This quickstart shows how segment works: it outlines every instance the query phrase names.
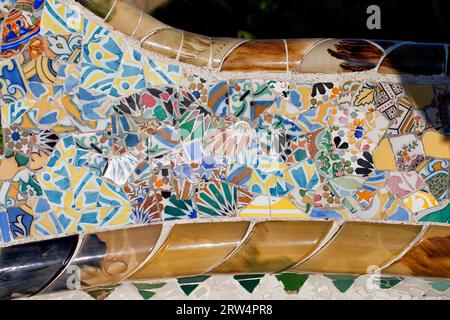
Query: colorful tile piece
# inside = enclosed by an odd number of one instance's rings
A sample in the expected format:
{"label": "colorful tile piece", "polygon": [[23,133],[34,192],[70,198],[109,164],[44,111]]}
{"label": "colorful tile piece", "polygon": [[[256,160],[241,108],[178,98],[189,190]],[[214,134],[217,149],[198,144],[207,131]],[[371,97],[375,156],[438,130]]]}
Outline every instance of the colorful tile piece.
{"label": "colorful tile piece", "polygon": [[251,81],[247,80],[240,80],[236,81],[234,80],[229,83],[229,109],[230,114],[236,117],[246,119],[254,119],[255,117],[254,106],[252,105],[253,97],[253,86]]}
{"label": "colorful tile piece", "polygon": [[216,83],[211,83],[208,94],[208,107],[216,114],[222,117],[228,115],[229,111],[228,112],[229,100],[229,94],[228,83],[225,81],[221,81]]}
{"label": "colorful tile piece", "polygon": [[433,195],[426,191],[418,191],[405,198],[403,201],[406,206],[412,213],[416,214],[422,211],[432,208],[436,207],[439,205],[436,199]]}
{"label": "colorful tile piece", "polygon": [[147,57],[143,59],[144,75],[147,87],[149,86],[172,85],[176,85],[180,84],[181,74],[180,66],[167,63],[163,61],[158,61]]}
{"label": "colorful tile piece", "polygon": [[412,171],[425,159],[425,155],[422,143],[415,135],[411,134],[406,135],[398,136],[390,138],[390,142],[394,153],[396,164],[398,169],[408,171]]}
{"label": "colorful tile piece", "polygon": [[387,119],[392,120],[396,117],[397,113],[397,105],[400,98],[404,96],[404,91],[402,87],[398,84],[380,83],[377,89],[376,93],[375,102],[375,106],[378,111],[384,114]]}
{"label": "colorful tile piece", "polygon": [[196,208],[195,208],[192,200],[178,200],[174,194],[170,192],[165,191],[157,192],[157,198],[162,210],[162,218],[164,221],[168,221],[176,219],[190,219],[197,218],[198,213]]}
{"label": "colorful tile piece", "polygon": [[185,71],[183,73],[181,84],[183,87],[187,88],[192,95],[196,99],[199,104],[204,106],[207,104],[209,95],[208,91],[209,85],[206,80],[200,77],[195,75],[189,74]]}
{"label": "colorful tile piece", "polygon": [[24,97],[28,91],[25,78],[17,62],[13,58],[8,60],[0,60],[0,90],[2,98],[5,103],[11,103],[16,101]]}
{"label": "colorful tile piece", "polygon": [[413,193],[422,189],[426,185],[424,181],[421,176],[414,172],[391,172],[388,177],[386,181],[386,187],[399,198],[403,198],[407,197]]}
{"label": "colorful tile piece", "polygon": [[2,23],[2,34],[0,56],[3,58],[8,58],[13,56],[20,52],[31,38],[39,33],[41,17],[33,11],[25,10],[19,7],[12,9],[5,17]]}
{"label": "colorful tile piece", "polygon": [[123,96],[145,89],[145,85],[144,72],[141,66],[141,53],[136,50],[132,49],[128,49],[124,51],[122,60],[120,65],[118,69],[118,73],[115,78],[112,84],[110,95],[117,98]]}
{"label": "colorful tile piece", "polygon": [[69,62],[78,63],[80,60],[81,56],[82,38],[82,34],[63,34],[61,35],[54,35],[46,37],[44,46],[46,55],[52,59],[56,59]]}
{"label": "colorful tile piece", "polygon": [[419,174],[424,180],[430,193],[439,201],[444,201],[448,199],[449,185],[449,161],[441,159],[430,159],[424,163],[424,165],[417,169]]}
{"label": "colorful tile piece", "polygon": [[373,175],[367,178],[366,182],[362,186],[353,196],[356,200],[363,208],[367,209],[371,204],[374,197],[376,193],[380,188],[384,186],[386,180],[387,174],[385,171],[375,171]]}
{"label": "colorful tile piece", "polygon": [[59,0],[46,0],[44,5],[44,9],[42,13],[42,21],[41,34],[46,36],[66,34],[70,33],[81,32],[82,30],[82,16],[80,12],[74,8],[71,8],[65,5]]}
{"label": "colorful tile piece", "polygon": [[238,194],[238,189],[224,182],[211,180],[206,182],[204,187],[201,187],[195,198],[199,216],[237,216],[238,212],[239,203],[241,199]]}

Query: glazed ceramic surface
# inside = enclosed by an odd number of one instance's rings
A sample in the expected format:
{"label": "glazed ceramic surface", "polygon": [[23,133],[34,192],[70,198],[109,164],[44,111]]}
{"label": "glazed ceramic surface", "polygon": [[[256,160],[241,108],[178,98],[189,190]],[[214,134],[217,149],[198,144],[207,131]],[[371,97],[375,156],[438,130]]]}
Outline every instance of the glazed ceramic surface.
{"label": "glazed ceramic surface", "polygon": [[6,0],[0,2],[1,43],[0,48],[1,139],[0,188],[0,297],[9,298],[76,288],[88,290],[125,281],[234,274],[244,282],[266,273],[320,273],[353,277],[374,271],[387,276],[415,276],[431,278],[449,278],[450,253],[449,238],[450,86],[448,45],[356,39],[293,39],[249,40],[205,37],[167,26],[122,0]]}

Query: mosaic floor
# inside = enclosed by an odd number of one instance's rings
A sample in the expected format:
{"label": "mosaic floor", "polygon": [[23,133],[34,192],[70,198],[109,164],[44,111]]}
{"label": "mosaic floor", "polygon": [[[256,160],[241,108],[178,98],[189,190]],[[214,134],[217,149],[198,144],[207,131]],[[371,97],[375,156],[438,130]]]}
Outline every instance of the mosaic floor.
{"label": "mosaic floor", "polygon": [[[387,274],[450,277],[450,271],[428,256],[422,266],[417,260],[430,247],[448,261],[450,244],[449,168],[450,156],[450,88],[447,44],[398,43],[387,41],[317,39],[248,41],[204,38],[162,25],[123,1],[100,1],[40,0],[4,0],[0,2],[1,43],[0,72],[2,155],[0,166],[0,232],[1,238],[0,271],[28,283],[29,287],[20,289],[22,295],[65,289],[68,265],[84,266],[83,283],[90,287],[119,282],[131,275],[134,279],[189,276],[206,272],[219,273],[272,272],[293,268],[296,272],[367,273],[369,265],[386,268]],[[54,256],[42,274],[28,270],[26,275],[10,275],[5,266],[25,264],[31,259],[42,259],[42,251]],[[344,252],[343,245],[360,242],[364,263],[347,263],[348,253],[340,266],[327,263]],[[217,249],[190,251],[182,247],[185,242],[195,245],[216,244]],[[190,257],[196,251],[199,265],[190,266],[175,261]],[[9,298],[18,287],[6,284],[0,292]],[[289,242],[300,234],[310,241],[310,245]],[[96,257],[98,253],[115,257],[111,261]]]}
{"label": "mosaic floor", "polygon": [[163,282],[131,282],[87,291],[77,290],[67,291],[44,295],[40,295],[27,299],[64,300],[131,300],[168,300],[191,300],[204,299],[217,300],[238,299],[273,300],[322,299],[356,299],[361,300],[388,299],[392,300],[415,299],[438,299],[446,300],[450,299],[450,283],[446,281],[428,281],[418,278],[411,278],[363,276],[359,277],[345,276],[334,276],[295,274],[288,273],[277,275],[257,275],[231,276],[227,275],[208,277],[195,277],[176,279]]}

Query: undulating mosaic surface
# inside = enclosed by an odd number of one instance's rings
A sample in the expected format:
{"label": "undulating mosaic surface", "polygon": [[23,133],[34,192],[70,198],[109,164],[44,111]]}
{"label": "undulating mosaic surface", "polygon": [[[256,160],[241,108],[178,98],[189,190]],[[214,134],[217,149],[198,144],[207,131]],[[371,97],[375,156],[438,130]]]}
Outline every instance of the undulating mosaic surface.
{"label": "undulating mosaic surface", "polygon": [[[449,278],[450,240],[449,172],[450,152],[450,88],[447,45],[403,43],[347,39],[261,40],[214,39],[195,35],[165,26],[123,1],[79,1],[84,7],[70,0],[0,0],[1,45],[0,70],[2,157],[0,168],[0,274],[0,298],[11,298],[66,289],[73,267],[81,269],[81,284],[90,288],[132,279],[167,278],[223,273],[304,272],[358,274],[379,270],[388,274]],[[21,271],[10,271],[36,260],[46,264],[44,269],[30,264]]]}

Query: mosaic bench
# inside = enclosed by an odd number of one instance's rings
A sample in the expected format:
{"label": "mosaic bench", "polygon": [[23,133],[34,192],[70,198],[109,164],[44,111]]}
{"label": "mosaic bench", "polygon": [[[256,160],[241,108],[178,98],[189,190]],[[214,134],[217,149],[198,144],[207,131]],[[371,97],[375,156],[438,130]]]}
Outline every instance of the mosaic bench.
{"label": "mosaic bench", "polygon": [[1,28],[0,69],[2,156],[0,167],[0,297],[5,299],[63,290],[78,282],[82,288],[93,288],[129,280],[173,278],[198,275],[274,273],[278,272],[360,275],[374,272],[389,275],[450,279],[449,174],[450,148],[450,74],[448,45],[350,39],[307,39],[249,40],[205,37],[169,27],[125,1],[1,0],[0,5]]}

